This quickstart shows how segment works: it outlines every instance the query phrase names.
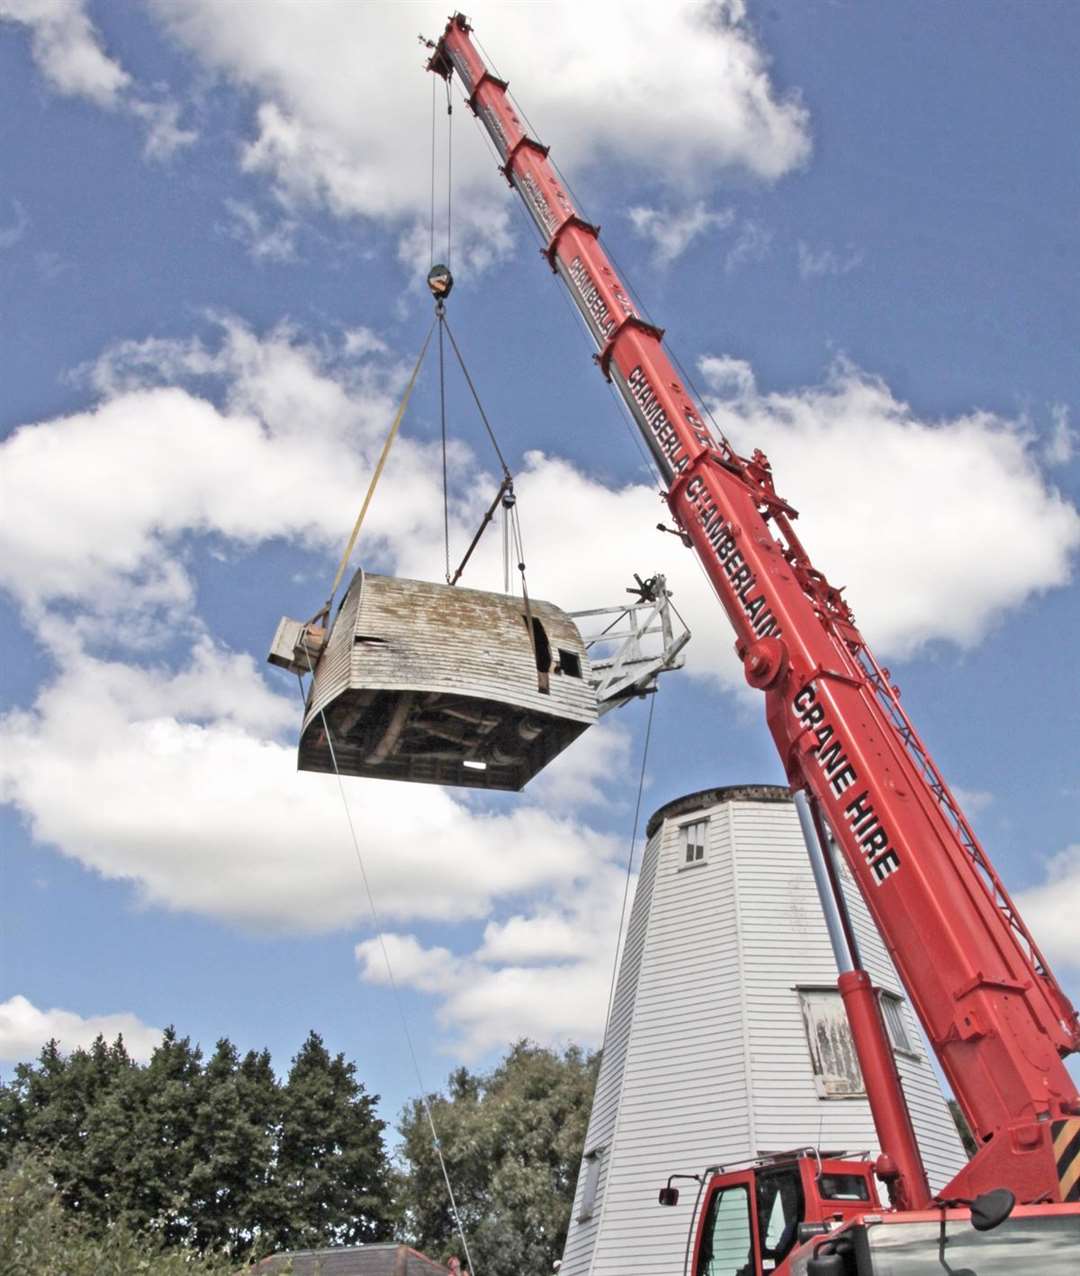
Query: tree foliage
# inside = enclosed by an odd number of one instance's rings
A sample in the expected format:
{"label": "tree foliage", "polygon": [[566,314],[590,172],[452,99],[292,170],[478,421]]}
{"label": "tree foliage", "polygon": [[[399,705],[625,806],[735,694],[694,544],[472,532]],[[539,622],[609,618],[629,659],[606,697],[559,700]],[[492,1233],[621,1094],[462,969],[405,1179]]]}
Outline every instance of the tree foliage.
{"label": "tree foliage", "polygon": [[[430,1095],[428,1101],[474,1262],[486,1276],[520,1276],[524,1272],[549,1272],[563,1250],[595,1083],[598,1059],[570,1046],[562,1055],[524,1041],[515,1044],[494,1071],[480,1075],[463,1068],[451,1074],[446,1095]],[[465,1257],[458,1239],[424,1104],[415,1099],[403,1112],[399,1127],[403,1142],[400,1153],[405,1169],[398,1185],[402,1222],[413,1244],[433,1255]]]}
{"label": "tree foliage", "polygon": [[959,1104],[955,1099],[950,1098],[947,1103],[965,1152],[969,1158],[973,1157],[978,1150],[978,1146],[969,1125]]}
{"label": "tree foliage", "polygon": [[247,1255],[250,1251],[385,1239],[390,1231],[392,1177],[374,1104],[343,1055],[332,1057],[314,1031],[304,1043],[283,1084],[275,1077],[268,1052],[240,1054],[225,1038],[205,1064],[200,1050],[170,1028],[146,1066],[135,1064],[119,1038],[111,1045],[99,1038],[90,1049],[63,1055],[54,1041],[46,1045],[36,1063],[17,1065],[11,1084],[0,1086],[0,1164],[27,1153],[47,1161],[56,1189],[56,1201],[85,1237],[101,1239],[151,1232],[166,1246]]}
{"label": "tree foliage", "polygon": [[57,1188],[45,1163],[20,1151],[0,1174],[0,1270],[7,1276],[133,1276],[137,1273],[152,1273],[156,1276],[232,1276],[236,1265],[225,1258],[200,1255],[187,1248],[166,1249],[159,1238],[140,1237],[121,1222],[107,1227],[100,1233],[92,1233],[81,1218],[63,1207]]}
{"label": "tree foliage", "polygon": [[[401,1173],[390,1171],[375,1103],[342,1055],[332,1056],[316,1033],[309,1034],[284,1080],[275,1075],[268,1052],[241,1053],[225,1038],[208,1057],[170,1028],[146,1066],[131,1060],[120,1038],[65,1055],[50,1041],[34,1064],[18,1065],[9,1084],[0,1084],[0,1209],[0,1271],[82,1276],[90,1272],[218,1273],[212,1254],[235,1260],[266,1252],[388,1239],[395,1219],[400,1232],[433,1256],[464,1258],[423,1105],[414,1100],[401,1116]],[[472,1255],[485,1276],[548,1271],[564,1245],[598,1063],[575,1047],[561,1054],[520,1041],[490,1073],[453,1072],[445,1095],[431,1095],[430,1101]]]}

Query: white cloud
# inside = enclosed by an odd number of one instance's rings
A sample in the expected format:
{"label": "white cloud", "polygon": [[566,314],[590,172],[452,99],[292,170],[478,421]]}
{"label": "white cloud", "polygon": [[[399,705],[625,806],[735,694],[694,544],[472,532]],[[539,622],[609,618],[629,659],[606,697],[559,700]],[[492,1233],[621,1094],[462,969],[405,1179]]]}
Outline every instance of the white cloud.
{"label": "white cloud", "polygon": [[756,396],[756,377],[748,361],[726,356],[706,356],[698,362],[709,388],[715,396],[726,399],[730,397],[746,400]]}
{"label": "white cloud", "polygon": [[[64,651],[61,672],[39,694],[32,708],[0,717],[0,798],[22,813],[35,837],[106,877],[134,882],[141,901],[169,909],[187,910],[252,927],[302,931],[331,929],[367,920],[367,906],[336,784],[330,777],[296,773],[295,748],[278,742],[279,734],[296,728],[298,700],[272,693],[251,660],[201,639],[180,671],[100,660],[76,651]],[[584,879],[617,849],[609,840],[570,819],[558,818],[527,802],[504,814],[472,809],[450,792],[435,787],[353,780],[347,786],[349,804],[380,910],[387,918],[456,920],[486,916],[496,900]]]}
{"label": "white cloud", "polygon": [[48,1041],[55,1039],[66,1054],[79,1047],[88,1048],[100,1034],[111,1044],[121,1034],[129,1054],[137,1060],[146,1061],[161,1040],[162,1030],[144,1024],[134,1014],[126,1012],[86,1017],[58,1008],[43,1010],[37,1008],[24,996],[16,994],[0,1005],[0,1059],[8,1061],[33,1061]]}
{"label": "white cloud", "polygon": [[296,220],[285,217],[270,225],[256,208],[245,202],[227,198],[225,202],[231,220],[225,228],[225,233],[242,244],[256,261],[290,262],[295,260],[297,255],[295,242],[298,226]]}
{"label": "white cloud", "polygon": [[[22,428],[1,445],[0,574],[58,670],[31,707],[0,719],[0,796],[25,817],[35,837],[110,878],[131,881],[143,901],[264,928],[332,928],[362,921],[366,906],[333,781],[295,772],[296,699],[271,690],[273,675],[208,638],[198,617],[191,557],[199,545],[252,547],[280,536],[303,541],[330,558],[349,526],[406,372],[376,333],[359,330],[315,344],[282,327],[260,337],[233,321],[222,321],[218,343],[149,341],[117,347],[91,371],[103,399],[96,409]],[[848,583],[868,635],[883,654],[909,651],[936,637],[971,644],[1001,612],[1065,580],[1080,531],[1077,512],[1046,484],[1022,426],[977,414],[941,423],[920,421],[879,382],[840,364],[826,383],[784,395],[761,395],[746,364],[728,359],[705,363],[706,377],[735,396],[715,404],[723,428],[743,449],[759,442],[774,456],[782,492],[805,511],[808,543],[832,577]],[[603,803],[606,778],[626,770],[628,742],[621,726],[606,724],[587,733],[510,815],[434,788],[352,780],[347,788],[380,907],[394,921],[475,919],[522,896],[541,895],[473,955],[455,1024],[477,1041],[509,989],[565,986],[566,971],[521,969],[526,933],[560,965],[568,926],[588,935],[592,924],[574,897],[552,894],[569,881],[599,917],[595,893],[622,849],[581,823],[551,814]],[[532,593],[574,610],[619,601],[631,572],[665,571],[695,637],[688,651],[690,672],[741,686],[726,623],[690,553],[653,529],[665,508],[648,485],[606,486],[560,458],[532,452],[516,478]],[[395,500],[376,498],[361,562],[373,553],[403,576],[438,577],[442,558],[441,504],[436,454],[403,436],[385,481]],[[453,451],[453,542],[464,545],[495,483],[460,446]],[[102,658],[133,635],[145,644],[165,635],[190,654],[167,665]],[[498,535],[483,541],[469,583],[498,589],[502,575]],[[575,979],[577,1024],[596,1014],[600,968]]]}
{"label": "white cloud", "polygon": [[530,783],[530,794],[537,801],[554,809],[563,810],[606,806],[609,800],[606,787],[612,780],[626,775],[630,760],[630,735],[609,717],[589,729],[577,742],[574,749],[561,754]]}
{"label": "white cloud", "polygon": [[[338,350],[327,356],[279,328],[261,341],[240,325],[225,322],[219,348],[210,350],[197,341],[128,343],[113,350],[92,372],[104,401],[93,410],[19,429],[0,445],[0,502],[9,513],[0,532],[0,583],[29,607],[62,598],[121,612],[156,595],[160,606],[188,607],[194,587],[178,546],[184,534],[219,534],[245,546],[283,535],[321,547],[343,542],[400,388],[402,371],[394,360],[371,355],[361,363]],[[433,499],[435,479],[424,448],[405,438],[396,447],[385,480],[402,499],[375,503],[370,518],[370,537],[431,540],[441,520]],[[209,390],[224,385],[224,407],[162,380],[203,378]],[[341,357],[334,376],[325,361]]]}
{"label": "white cloud", "polygon": [[1048,959],[1055,964],[1080,969],[1080,927],[1076,924],[1080,913],[1080,844],[1073,844],[1051,857],[1046,866],[1046,881],[1042,884],[1021,892],[1016,897],[1017,906]]}
{"label": "white cloud", "polygon": [[196,134],[179,126],[179,108],[173,101],[148,99],[137,94],[132,76],[104,50],[101,37],[88,15],[85,0],[0,0],[0,21],[9,21],[29,29],[31,53],[38,69],[51,88],[63,95],[85,99],[104,110],[125,110],[143,123],[147,130],[144,154],[149,158],[164,159],[195,140]]}
{"label": "white cloud", "polygon": [[1043,455],[1047,464],[1057,466],[1069,464],[1076,452],[1078,435],[1071,425],[1068,407],[1060,403],[1052,406],[1051,411],[1052,426],[1050,435],[1044,444]]}
{"label": "white cloud", "polygon": [[969,816],[973,816],[986,809],[993,803],[994,798],[992,793],[982,790],[969,790],[956,785],[950,785],[951,792],[962,810]]}
{"label": "white cloud", "polygon": [[720,428],[744,454],[761,447],[773,464],[778,491],[802,513],[798,530],[813,559],[835,584],[843,586],[869,640],[884,654],[908,655],[928,641],[944,638],[965,646],[973,645],[1003,613],[1041,592],[1067,583],[1080,537],[1080,514],[1047,480],[1039,465],[1037,442],[1027,425],[978,411],[943,421],[920,420],[884,383],[840,359],[824,384],[786,393],[758,394],[742,365],[728,360],[701,363],[707,382],[714,379],[725,395],[712,404]]}
{"label": "white cloud", "polygon": [[729,272],[765,259],[770,254],[773,235],[770,229],[751,219],[745,219],[740,225],[735,242],[724,258],[724,269]]}
{"label": "white cloud", "polygon": [[[10,515],[0,527],[0,583],[35,613],[66,598],[95,617],[156,607],[165,616],[190,613],[195,599],[186,539],[211,535],[248,547],[282,535],[326,553],[342,543],[407,372],[371,332],[315,344],[282,327],[261,337],[226,319],[218,343],[149,341],[117,346],[92,371],[103,401],[91,411],[19,429],[0,446],[0,500]],[[708,384],[724,395],[713,404],[721,427],[746,452],[760,445],[772,458],[781,492],[802,512],[808,548],[833,581],[849,586],[852,604],[880,654],[905,655],[934,638],[973,644],[1004,611],[1067,581],[1080,534],[1080,517],[1041,472],[1034,438],[1023,425],[980,412],[935,423],[918,418],[881,382],[840,361],[823,384],[774,395],[758,393],[751,368],[740,360],[712,358],[701,363]],[[572,610],[615,602],[631,572],[665,571],[695,637],[689,651],[690,669],[738,676],[716,605],[689,553],[653,529],[665,509],[647,485],[606,486],[557,457],[528,453],[517,479],[531,590]],[[441,495],[435,453],[406,434],[397,443],[383,484],[397,499],[375,497],[361,557],[375,555],[405,576],[437,577],[442,556]],[[452,544],[466,543],[495,482],[459,444],[452,451]],[[468,580],[497,589],[502,576],[497,535],[483,540]],[[203,385],[214,400],[162,380]]]}
{"label": "white cloud", "polygon": [[132,98],[127,103],[129,111],[145,125],[147,132],[144,148],[144,156],[149,159],[167,160],[178,150],[191,145],[197,140],[197,133],[180,125],[180,106],[171,100],[143,100]]}
{"label": "white cloud", "polygon": [[14,220],[10,225],[0,226],[0,250],[11,248],[23,238],[30,224],[28,216],[24,207],[20,201],[12,199],[11,203],[14,215]]}
{"label": "white cloud", "polygon": [[361,979],[374,984],[387,984],[386,957],[392,966],[395,982],[437,999],[437,1020],[449,1035],[442,1047],[470,1060],[521,1036],[546,1044],[559,1046],[571,1041],[595,1046],[602,1039],[625,881],[625,868],[604,863],[597,865],[589,879],[574,892],[558,891],[533,901],[528,909],[486,926],[481,944],[470,954],[459,955],[442,946],[424,947],[413,934],[384,935],[385,955],[378,939],[363,941],[355,948]]}
{"label": "white cloud", "polygon": [[[554,146],[560,163],[573,172],[600,158],[628,164],[678,191],[705,190],[720,171],[737,166],[764,180],[774,180],[805,161],[810,150],[807,113],[795,97],[782,97],[771,82],[767,61],[740,5],[618,3],[608,0],[584,6],[563,0],[546,4],[541,22],[534,7],[481,0],[469,11],[478,36],[512,82],[533,123]],[[422,224],[402,242],[402,256],[410,261],[426,239],[430,191],[428,153],[432,94],[416,32],[438,37],[446,22],[446,8],[433,0],[405,5],[328,0],[319,4],[221,5],[209,0],[155,0],[153,7],[168,29],[206,64],[259,95],[250,134],[241,154],[245,169],[265,175],[289,210],[312,205],[335,213]],[[506,223],[490,229],[501,205],[492,160],[469,115],[455,93],[453,178],[462,239],[472,250],[497,254]],[[663,110],[655,109],[658,84],[694,85],[694,92],[670,95]],[[437,90],[440,131],[445,121],[441,83]]]}
{"label": "white cloud", "polygon": [[349,330],[344,334],[343,351],[348,357],[359,357],[372,354],[389,354],[389,349],[385,342],[376,332],[365,326],[360,326]]}
{"label": "white cloud", "polygon": [[656,209],[643,206],[632,207],[628,214],[635,232],[653,244],[653,260],[659,265],[669,265],[683,254],[694,240],[709,231],[727,229],[734,223],[735,215],[731,209],[709,210],[701,199],[685,209]]}
{"label": "white cloud", "polygon": [[858,268],[863,263],[863,253],[851,246],[843,253],[826,246],[815,249],[800,239],[797,245],[798,274],[805,280],[830,275],[844,275]]}
{"label": "white cloud", "polygon": [[[500,202],[491,191],[483,192],[478,190],[454,212],[452,255],[447,249],[445,235],[435,237],[435,257],[444,261],[449,257],[456,272],[477,274],[511,255],[515,242],[512,226],[512,210],[506,201]],[[428,223],[415,218],[398,237],[397,259],[412,270],[415,287],[419,288],[430,264],[430,228]]]}
{"label": "white cloud", "polygon": [[0,0],[0,18],[27,26],[30,31],[32,56],[39,70],[53,88],[65,95],[85,97],[100,107],[112,108],[118,105],[121,94],[131,84],[131,78],[123,68],[103,50],[99,36],[85,10],[84,0]]}

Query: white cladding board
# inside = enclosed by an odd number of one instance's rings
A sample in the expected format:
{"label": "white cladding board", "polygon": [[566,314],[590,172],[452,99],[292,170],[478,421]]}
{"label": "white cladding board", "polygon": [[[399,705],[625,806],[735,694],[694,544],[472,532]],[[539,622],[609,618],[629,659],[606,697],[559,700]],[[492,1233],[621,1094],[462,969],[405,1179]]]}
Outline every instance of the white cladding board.
{"label": "white cladding board", "polygon": [[[681,1182],[682,1200],[674,1209],[657,1205],[657,1191],[672,1173],[693,1174],[708,1166],[809,1145],[877,1155],[876,1137],[865,1097],[820,1097],[804,1023],[800,990],[835,988],[836,970],[796,813],[791,801],[724,800],[665,818],[647,843],[627,934],[560,1276],[625,1276],[682,1272],[696,1187]],[[899,1009],[915,1052],[896,1056],[932,1187],[946,1183],[966,1160],[912,1011],[905,997]],[[863,962],[879,988],[903,994],[880,937],[852,882],[848,895]],[[680,829],[708,818],[704,857],[688,865]],[[591,1157],[600,1160],[591,1215],[581,1219]]]}

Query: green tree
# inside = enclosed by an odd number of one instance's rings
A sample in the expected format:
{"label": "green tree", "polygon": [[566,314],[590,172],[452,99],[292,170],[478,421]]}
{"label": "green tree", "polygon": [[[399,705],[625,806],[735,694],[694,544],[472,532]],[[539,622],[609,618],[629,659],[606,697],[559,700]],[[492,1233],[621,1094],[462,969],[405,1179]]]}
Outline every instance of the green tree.
{"label": "green tree", "polygon": [[202,1051],[170,1026],[144,1069],[140,1070],[136,1114],[129,1149],[132,1161],[129,1198],[108,1211],[108,1218],[124,1217],[136,1229],[151,1229],[162,1236],[166,1244],[177,1245],[190,1241],[194,1227],[188,1190],[198,1153],[194,1124],[203,1080]]}
{"label": "green tree", "polygon": [[86,1219],[64,1207],[58,1187],[45,1163],[33,1155],[20,1150],[0,1173],[0,1271],[6,1276],[128,1276],[133,1273],[152,1272],[157,1276],[233,1276],[235,1263],[183,1249],[164,1249],[159,1238],[141,1236],[122,1223],[110,1225],[100,1235],[87,1230]]}
{"label": "green tree", "polygon": [[123,1138],[123,1126],[132,1109],[129,1091],[137,1083],[136,1069],[120,1037],[110,1046],[99,1036],[88,1050],[78,1049],[65,1058],[56,1041],[47,1042],[36,1065],[17,1064],[12,1084],[1,1091],[0,1150],[6,1157],[16,1145],[48,1156],[63,1205],[73,1213],[84,1216],[91,1228],[108,1218],[116,1198],[118,1170],[128,1162],[130,1143]]}
{"label": "green tree", "polygon": [[[460,1068],[450,1076],[447,1095],[431,1095],[428,1100],[472,1256],[486,1276],[521,1276],[522,1272],[547,1272],[563,1251],[599,1061],[573,1046],[561,1054],[521,1040],[492,1072],[481,1076]],[[403,1139],[399,1154],[406,1170],[399,1181],[399,1205],[403,1227],[415,1245],[429,1253],[463,1257],[423,1103],[416,1099],[404,1110],[398,1127]]]}
{"label": "green tree", "polygon": [[322,1244],[353,1244],[386,1239],[390,1233],[391,1171],[382,1136],[385,1123],[374,1114],[378,1096],[369,1096],[356,1077],[356,1067],[340,1054],[332,1058],[318,1034],[312,1031],[294,1060],[282,1093],[281,1124],[276,1170],[276,1198],[282,1211],[275,1230],[279,1246],[315,1246]]}
{"label": "green tree", "polygon": [[249,1052],[242,1060],[231,1042],[222,1038],[206,1062],[198,1047],[169,1027],[147,1065],[133,1063],[119,1038],[111,1047],[99,1038],[89,1050],[78,1049],[66,1056],[50,1041],[35,1064],[19,1064],[9,1085],[0,1085],[0,1167],[29,1152],[48,1164],[56,1192],[56,1207],[77,1224],[83,1237],[106,1239],[122,1235],[154,1235],[156,1242],[176,1249],[227,1253],[238,1259],[267,1249],[384,1239],[390,1231],[392,1179],[375,1104],[342,1054],[332,1058],[313,1032],[297,1056],[285,1085],[275,1077],[268,1052]]}
{"label": "green tree", "polygon": [[192,1120],[193,1155],[185,1186],[186,1211],[191,1220],[189,1239],[199,1249],[215,1249],[238,1255],[247,1253],[276,1213],[271,1183],[280,1115],[280,1094],[268,1052],[250,1052],[241,1060],[235,1046],[227,1039],[221,1039],[194,1088]]}
{"label": "green tree", "polygon": [[978,1151],[978,1147],[964,1114],[958,1102],[951,1098],[947,1101],[949,1109],[966,1154],[970,1159]]}

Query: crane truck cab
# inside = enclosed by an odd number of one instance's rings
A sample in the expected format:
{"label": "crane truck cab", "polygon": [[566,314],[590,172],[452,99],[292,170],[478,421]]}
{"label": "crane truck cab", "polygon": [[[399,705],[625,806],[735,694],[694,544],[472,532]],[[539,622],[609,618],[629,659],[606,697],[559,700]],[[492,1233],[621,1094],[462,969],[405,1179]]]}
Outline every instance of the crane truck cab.
{"label": "crane truck cab", "polygon": [[[795,1250],[816,1236],[825,1236],[848,1221],[882,1208],[875,1185],[873,1163],[808,1148],[755,1159],[740,1166],[710,1169],[696,1178],[701,1187],[691,1270],[692,1276],[760,1276],[791,1271],[786,1260]],[[677,1205],[680,1193],[669,1182],[659,1195],[661,1205]]]}
{"label": "crane truck cab", "polygon": [[[702,1185],[685,1276],[922,1276],[933,1271],[961,1276],[1075,1276],[1076,1253],[1080,1244],[1080,1205],[1014,1205],[1011,1193],[990,1192],[968,1205],[893,1213],[881,1203],[875,1184],[876,1163],[803,1149],[693,1176]],[[676,1205],[680,1196],[669,1180],[659,1197],[662,1205]]]}

